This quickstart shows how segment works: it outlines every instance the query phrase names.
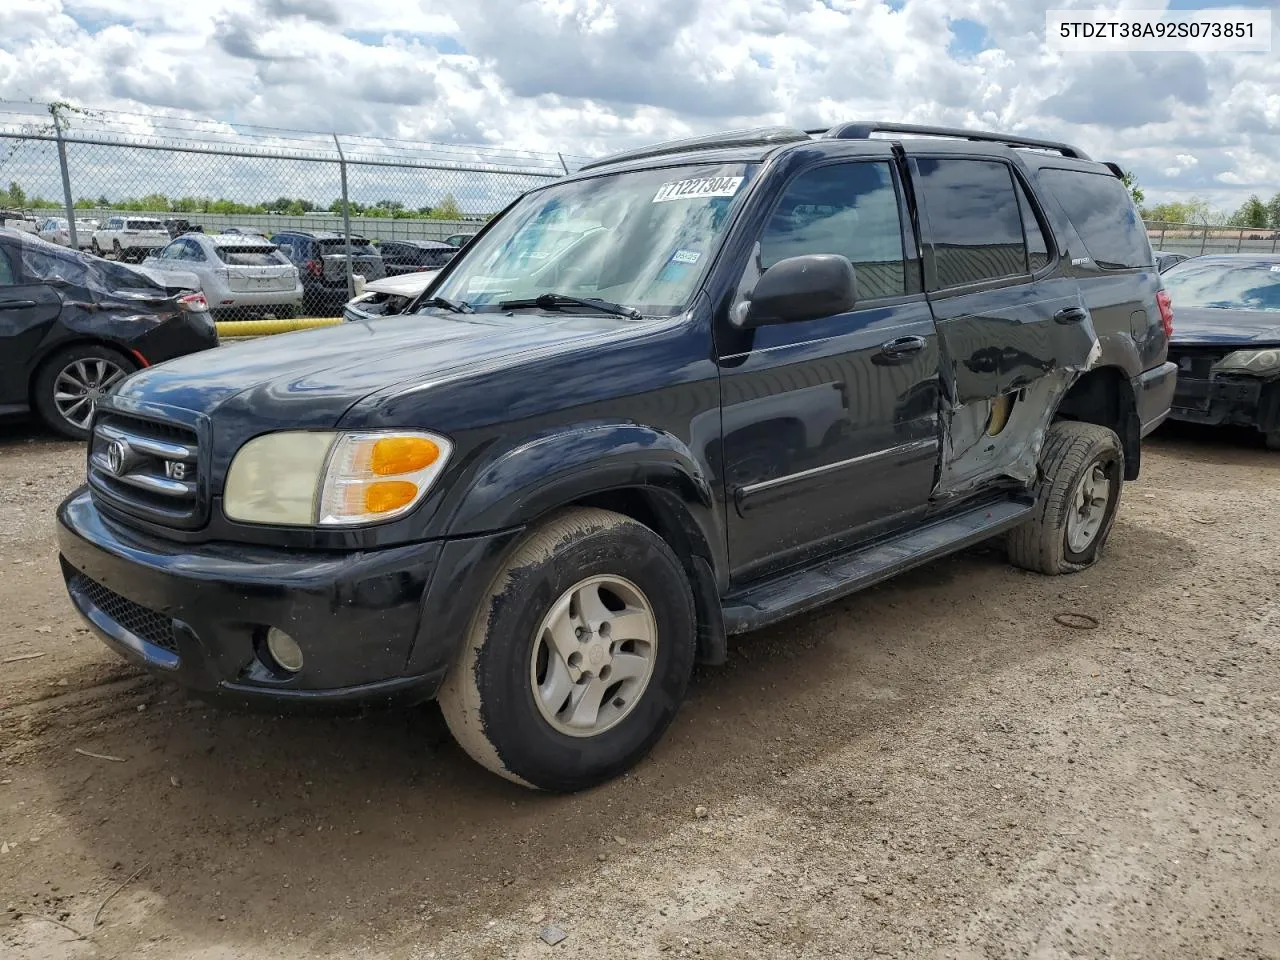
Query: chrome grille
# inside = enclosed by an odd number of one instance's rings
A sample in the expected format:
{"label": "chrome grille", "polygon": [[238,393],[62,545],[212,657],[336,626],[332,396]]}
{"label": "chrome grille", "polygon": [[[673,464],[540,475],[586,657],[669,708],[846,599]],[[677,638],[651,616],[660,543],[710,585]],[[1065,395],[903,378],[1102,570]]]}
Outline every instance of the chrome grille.
{"label": "chrome grille", "polygon": [[111,506],[137,516],[168,525],[187,527],[197,525],[201,520],[198,441],[196,433],[187,427],[112,413],[101,415],[95,422],[89,448],[88,476],[93,490]]}

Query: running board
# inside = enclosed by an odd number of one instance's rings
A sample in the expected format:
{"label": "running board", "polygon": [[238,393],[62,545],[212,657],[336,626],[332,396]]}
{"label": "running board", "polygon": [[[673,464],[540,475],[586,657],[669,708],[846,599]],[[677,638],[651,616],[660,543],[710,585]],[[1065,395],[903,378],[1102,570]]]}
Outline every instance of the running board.
{"label": "running board", "polygon": [[926,524],[890,539],[828,560],[814,567],[786,574],[723,599],[724,620],[727,633],[738,634],[763,627],[817,607],[890,578],[902,572],[993,537],[1016,526],[1031,516],[1035,504],[1025,497],[991,502]]}

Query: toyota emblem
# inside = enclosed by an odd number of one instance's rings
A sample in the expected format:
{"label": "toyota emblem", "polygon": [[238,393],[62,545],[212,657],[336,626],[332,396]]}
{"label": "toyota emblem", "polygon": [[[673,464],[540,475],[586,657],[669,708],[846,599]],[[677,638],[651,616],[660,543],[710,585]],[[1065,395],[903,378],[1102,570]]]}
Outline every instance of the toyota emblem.
{"label": "toyota emblem", "polygon": [[112,474],[119,476],[123,474],[127,464],[130,451],[128,444],[124,441],[118,439],[110,442],[106,451],[106,465]]}

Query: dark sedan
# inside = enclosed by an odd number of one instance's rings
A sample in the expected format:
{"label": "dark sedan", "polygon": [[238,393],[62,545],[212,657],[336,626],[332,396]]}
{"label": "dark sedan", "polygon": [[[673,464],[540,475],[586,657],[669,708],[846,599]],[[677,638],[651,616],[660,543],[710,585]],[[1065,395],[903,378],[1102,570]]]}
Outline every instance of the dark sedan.
{"label": "dark sedan", "polygon": [[1239,255],[1197,257],[1171,268],[1163,277],[1175,310],[1175,328],[1168,356],[1180,366],[1171,418],[1206,424],[1243,424],[1262,431],[1270,448],[1280,450],[1280,255]]}
{"label": "dark sedan", "polygon": [[0,229],[0,415],[23,414],[33,409],[50,427],[68,437],[85,438],[98,400],[134,370],[217,345],[217,334],[203,294],[178,286],[170,287],[139,270],[61,247],[21,232]]}
{"label": "dark sedan", "polygon": [[444,242],[419,240],[384,240],[379,242],[378,247],[388,276],[438,269],[446,264],[458,252],[458,248]]}

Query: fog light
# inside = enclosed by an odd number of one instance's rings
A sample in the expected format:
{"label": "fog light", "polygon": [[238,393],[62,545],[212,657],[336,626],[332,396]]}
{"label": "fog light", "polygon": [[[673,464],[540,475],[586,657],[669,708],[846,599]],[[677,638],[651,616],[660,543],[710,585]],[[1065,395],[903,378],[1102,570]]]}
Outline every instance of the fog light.
{"label": "fog light", "polygon": [[273,627],[268,630],[266,640],[267,649],[278,666],[288,672],[293,673],[300,671],[303,665],[303,654],[297,642],[287,633],[277,628]]}

